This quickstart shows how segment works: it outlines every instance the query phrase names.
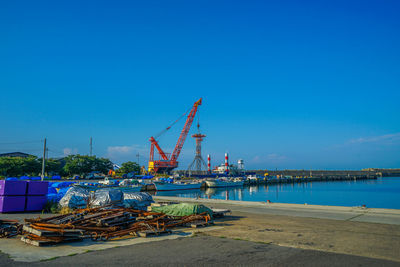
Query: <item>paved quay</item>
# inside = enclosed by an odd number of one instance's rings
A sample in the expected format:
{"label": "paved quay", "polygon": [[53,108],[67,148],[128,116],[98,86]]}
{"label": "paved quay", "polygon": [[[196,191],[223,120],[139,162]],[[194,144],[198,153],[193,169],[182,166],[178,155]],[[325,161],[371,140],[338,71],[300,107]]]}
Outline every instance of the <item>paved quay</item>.
{"label": "paved quay", "polygon": [[198,198],[189,198],[162,196],[154,196],[153,198],[157,201],[169,201],[184,202],[201,203],[208,206],[212,206],[220,208],[226,208],[233,211],[256,214],[282,215],[287,216],[305,217],[336,220],[377,223],[387,224],[400,225],[400,210],[392,209],[383,209],[355,207],[328,206],[276,203],[258,202],[212,199]]}
{"label": "paved quay", "polygon": [[400,262],[400,211],[388,209],[371,209],[359,207],[341,207],[306,205],[253,202],[207,199],[191,199],[164,197],[155,197],[156,201],[198,202],[214,208],[225,208],[231,210],[231,214],[217,223],[224,228],[207,232],[207,235],[259,242],[288,247],[305,249],[390,260]]}
{"label": "paved quay", "polygon": [[[182,238],[178,239],[144,243],[128,246],[113,248],[101,251],[93,251],[82,254],[56,258],[51,260],[29,263],[29,266],[132,266],[235,266],[335,266],[341,267],[344,266],[375,266],[384,267],[399,266],[399,263],[391,261],[356,256],[325,252],[284,247],[273,245],[253,242],[208,236],[199,235],[191,238]],[[3,254],[0,254],[0,265],[5,266],[26,266],[26,263],[13,261]]]}

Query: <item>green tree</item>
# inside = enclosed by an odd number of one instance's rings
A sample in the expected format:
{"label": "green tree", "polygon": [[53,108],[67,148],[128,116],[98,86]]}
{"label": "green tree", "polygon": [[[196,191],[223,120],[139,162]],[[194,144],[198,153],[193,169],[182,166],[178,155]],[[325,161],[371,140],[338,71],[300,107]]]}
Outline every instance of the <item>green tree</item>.
{"label": "green tree", "polygon": [[32,156],[30,157],[25,158],[19,157],[1,157],[0,160],[0,175],[5,176],[13,176],[32,175],[36,175],[40,172],[41,166],[41,164],[37,157]]}
{"label": "green tree", "polygon": [[[0,175],[5,176],[17,176],[28,175],[32,176],[39,175],[42,169],[42,159],[34,156],[31,156],[26,158],[16,157],[0,157]],[[61,163],[58,159],[47,159],[45,169],[46,173],[56,173],[60,174],[62,172]]]}
{"label": "green tree", "polygon": [[16,176],[20,173],[22,172],[21,168],[17,163],[17,158],[7,157],[1,157],[0,160],[0,171],[1,175],[6,176]]}
{"label": "green tree", "polygon": [[60,160],[49,158],[51,159],[46,160],[45,163],[45,170],[47,173],[56,174],[54,173],[61,174],[62,172],[62,168],[61,166],[62,164]]}
{"label": "green tree", "polygon": [[140,172],[140,167],[136,162],[128,161],[129,162],[122,163],[121,168],[119,168],[116,172],[121,175],[124,174],[126,174],[132,172],[139,174]]}
{"label": "green tree", "polygon": [[97,171],[98,171],[104,174],[107,174],[110,169],[113,169],[113,164],[109,159],[105,158],[96,158],[95,156],[94,163],[94,170]]}
{"label": "green tree", "polygon": [[37,175],[40,173],[41,169],[41,160],[40,160],[36,157],[32,156],[27,158],[22,158],[21,165],[22,172],[21,175],[30,175],[32,176]]}
{"label": "green tree", "polygon": [[113,166],[112,162],[108,159],[104,158],[98,158],[95,156],[75,155],[71,155],[65,158],[66,163],[63,169],[66,174],[71,175],[76,174],[83,175],[87,174],[93,171],[97,171],[106,174]]}

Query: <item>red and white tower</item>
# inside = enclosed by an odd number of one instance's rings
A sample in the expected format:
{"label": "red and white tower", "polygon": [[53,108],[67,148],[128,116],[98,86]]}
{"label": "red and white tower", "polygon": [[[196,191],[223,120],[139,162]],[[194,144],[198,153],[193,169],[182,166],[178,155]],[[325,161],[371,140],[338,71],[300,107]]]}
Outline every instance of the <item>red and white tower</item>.
{"label": "red and white tower", "polygon": [[229,173],[229,169],[228,158],[228,153],[225,153],[225,170],[227,174]]}
{"label": "red and white tower", "polygon": [[207,155],[207,165],[208,173],[211,173],[211,159],[210,155]]}

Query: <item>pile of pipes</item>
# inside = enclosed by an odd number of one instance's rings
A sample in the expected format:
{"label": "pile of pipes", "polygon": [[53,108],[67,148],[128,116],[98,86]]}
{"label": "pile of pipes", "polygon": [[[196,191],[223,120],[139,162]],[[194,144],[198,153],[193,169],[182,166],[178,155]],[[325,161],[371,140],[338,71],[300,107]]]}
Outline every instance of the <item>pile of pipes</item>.
{"label": "pile of pipes", "polygon": [[18,221],[14,220],[7,220],[1,219],[0,222],[0,238],[9,238],[17,235],[22,232],[21,231],[22,225],[19,224]]}
{"label": "pile of pipes", "polygon": [[190,226],[202,224],[204,226],[210,223],[211,217],[207,213],[197,214],[182,217],[174,216],[170,216],[163,213],[150,212],[125,208],[119,208],[101,207],[99,208],[94,208],[77,210],[71,213],[47,218],[25,219],[26,224],[23,227],[23,236],[21,240],[29,244],[37,246],[42,246],[74,241],[79,241],[90,238],[95,241],[100,240],[102,241],[113,240],[124,237],[140,236],[144,237],[166,233],[170,233],[172,228],[180,226]]}

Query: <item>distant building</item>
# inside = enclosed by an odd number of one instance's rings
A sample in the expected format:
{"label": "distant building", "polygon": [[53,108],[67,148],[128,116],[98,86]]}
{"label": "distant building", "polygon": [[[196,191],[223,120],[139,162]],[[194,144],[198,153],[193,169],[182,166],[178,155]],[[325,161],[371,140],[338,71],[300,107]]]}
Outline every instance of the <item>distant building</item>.
{"label": "distant building", "polygon": [[[223,162],[220,166],[216,166],[212,171],[213,173],[222,174],[226,174],[227,170],[227,168],[225,164]],[[233,164],[230,164],[228,168],[229,168],[229,173],[233,175],[237,175],[243,172],[244,170],[238,168],[238,166]]]}
{"label": "distant building", "polygon": [[113,163],[113,170],[116,170],[121,168],[121,166],[117,164]]}
{"label": "distant building", "polygon": [[18,152],[11,152],[9,153],[2,153],[1,152],[0,157],[19,157],[26,158],[32,156],[34,156],[26,153]]}
{"label": "distant building", "polygon": [[239,159],[238,162],[238,169],[243,171],[245,169],[244,164],[244,160],[243,159]]}
{"label": "distant building", "polygon": [[227,169],[224,163],[223,162],[220,166],[216,166],[213,170],[214,173],[222,174],[226,173]]}

